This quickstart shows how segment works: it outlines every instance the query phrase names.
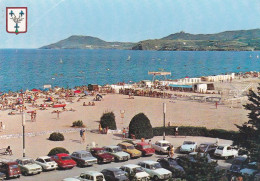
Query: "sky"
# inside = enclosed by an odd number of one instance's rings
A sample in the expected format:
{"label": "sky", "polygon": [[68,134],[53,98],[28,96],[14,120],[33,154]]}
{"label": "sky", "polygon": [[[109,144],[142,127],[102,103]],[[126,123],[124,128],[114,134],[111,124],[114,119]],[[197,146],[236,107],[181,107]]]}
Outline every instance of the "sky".
{"label": "sky", "polygon": [[[81,35],[97,37],[106,41],[136,42],[148,39],[158,39],[180,31],[196,34],[215,33],[231,30],[243,30],[260,28],[260,0],[0,0],[0,48],[38,48],[67,38],[72,35]],[[28,7],[28,29],[27,33],[14,35],[6,32],[6,7]]]}

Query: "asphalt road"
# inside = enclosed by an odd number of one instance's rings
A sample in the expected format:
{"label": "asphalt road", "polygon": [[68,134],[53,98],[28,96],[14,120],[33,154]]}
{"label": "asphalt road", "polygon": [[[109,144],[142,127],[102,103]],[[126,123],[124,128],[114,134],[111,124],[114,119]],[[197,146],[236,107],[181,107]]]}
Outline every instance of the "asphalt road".
{"label": "asphalt road", "polygon": [[[57,170],[45,172],[43,172],[37,175],[27,176],[21,176],[20,179],[16,179],[16,180],[23,181],[60,181],[65,178],[77,176],[81,173],[88,170],[90,171],[91,170],[100,171],[106,168],[117,167],[119,167],[125,164],[127,164],[131,163],[136,164],[140,161],[147,160],[151,160],[158,161],[156,160],[162,157],[166,157],[166,155],[156,155],[156,154],[150,157],[143,157],[136,159],[131,159],[126,162],[120,162],[116,163],[114,162],[106,164],[100,164],[102,165],[97,164],[93,165],[93,166],[81,168],[77,167],[71,168],[73,169],[63,170]],[[225,160],[219,159],[218,162],[219,166],[222,168],[228,169],[229,168],[231,164],[230,165],[231,160]],[[179,154],[175,154],[175,156],[181,155]]]}

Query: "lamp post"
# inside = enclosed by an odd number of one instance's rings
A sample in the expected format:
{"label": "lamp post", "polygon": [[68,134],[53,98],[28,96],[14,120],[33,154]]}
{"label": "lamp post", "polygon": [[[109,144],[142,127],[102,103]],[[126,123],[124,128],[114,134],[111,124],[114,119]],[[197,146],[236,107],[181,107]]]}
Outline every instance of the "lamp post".
{"label": "lamp post", "polygon": [[22,120],[23,134],[23,157],[25,157],[25,114],[23,111],[22,116]]}
{"label": "lamp post", "polygon": [[164,129],[163,136],[163,140],[165,140],[165,122],[166,108],[166,103],[163,103],[163,121]]}

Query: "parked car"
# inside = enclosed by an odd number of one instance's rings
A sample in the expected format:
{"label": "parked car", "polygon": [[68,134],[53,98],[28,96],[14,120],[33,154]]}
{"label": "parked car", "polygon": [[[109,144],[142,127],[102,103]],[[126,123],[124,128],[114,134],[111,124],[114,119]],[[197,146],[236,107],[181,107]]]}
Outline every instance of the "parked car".
{"label": "parked car", "polygon": [[153,177],[153,180],[167,180],[171,178],[172,177],[172,173],[168,170],[165,169],[161,167],[160,163],[153,161],[142,161],[137,164],[141,166],[142,168],[143,166],[144,171],[145,171],[149,174],[152,179]]}
{"label": "parked car", "polygon": [[81,172],[80,176],[78,176],[74,178],[66,178],[62,180],[64,181],[105,181],[104,176],[102,173],[95,171],[86,171],[82,173]]}
{"label": "parked car", "polygon": [[197,148],[197,143],[192,141],[184,141],[180,148],[180,152],[182,153],[186,153],[195,152]]}
{"label": "parked car", "polygon": [[12,177],[17,177],[19,178],[21,174],[21,172],[20,167],[19,167],[17,162],[13,161],[2,161],[4,162],[0,162],[0,172],[1,172],[5,174],[7,179],[14,178]]}
{"label": "parked car", "polygon": [[218,145],[216,144],[218,143],[203,143],[199,145],[198,150],[200,152],[209,153],[211,157],[212,156],[213,156],[216,149]]}
{"label": "parked car", "polygon": [[219,157],[227,159],[231,157],[235,157],[238,156],[238,150],[234,149],[231,145],[219,145],[216,149],[214,153],[214,154],[215,157]]}
{"label": "parked car", "polygon": [[139,158],[142,154],[142,152],[136,149],[135,149],[134,145],[131,144],[126,142],[122,142],[124,143],[119,143],[118,146],[125,152],[129,153],[131,158]]}
{"label": "parked car", "polygon": [[6,178],[6,174],[1,172],[0,173],[0,180],[2,181]]}
{"label": "parked car", "polygon": [[127,153],[122,151],[122,149],[118,146],[107,146],[103,148],[109,153],[113,155],[115,159],[115,161],[126,161],[130,159],[130,154]]}
{"label": "parked car", "polygon": [[126,172],[118,168],[106,168],[108,169],[104,169],[100,172],[104,175],[106,181],[129,181],[128,177],[126,176]]}
{"label": "parked car", "polygon": [[155,149],[153,149],[151,145],[145,142],[141,142],[137,143],[135,147],[142,152],[142,156],[150,156],[154,154],[155,153]]}
{"label": "parked car", "polygon": [[52,159],[58,164],[58,167],[63,169],[72,168],[76,166],[76,162],[70,157],[71,156],[65,153],[60,153],[58,154],[57,154],[53,156],[52,155]]}
{"label": "parked car", "polygon": [[164,168],[172,172],[173,177],[178,178],[180,178],[184,176],[185,172],[183,168],[183,167],[180,166],[175,159],[171,158],[160,158],[162,159],[158,159],[157,162],[159,162],[162,167],[163,168]]}
{"label": "parked car", "polygon": [[56,170],[54,169],[58,168],[58,164],[54,161],[50,158],[52,157],[46,156],[41,156],[43,157],[39,157],[35,160],[35,164],[36,163],[41,166],[44,171],[52,170]]}
{"label": "parked car", "polygon": [[93,156],[97,158],[97,161],[99,164],[104,163],[109,163],[113,161],[114,161],[114,156],[109,153],[106,152],[104,148],[91,148],[90,151]]}
{"label": "parked car", "polygon": [[150,180],[150,175],[144,171],[144,170],[141,166],[133,164],[126,164],[128,165],[124,165],[120,167],[120,169],[126,172],[127,172],[128,177],[134,180],[141,181],[146,181]]}
{"label": "parked car", "polygon": [[247,157],[240,156],[235,158],[234,159],[232,162],[232,166],[231,164],[229,171],[233,173],[239,173],[241,169],[245,168],[244,167],[248,162],[248,161]]}
{"label": "parked car", "polygon": [[31,175],[38,174],[42,172],[42,167],[34,162],[34,160],[30,158],[20,158],[22,159],[17,159],[16,162],[17,162],[19,167],[20,167],[21,173],[24,175]]}
{"label": "parked car", "polygon": [[87,151],[83,150],[81,151],[76,151],[71,154],[71,158],[77,163],[77,165],[81,167],[86,166],[90,166],[96,163],[97,163],[97,158],[93,157],[91,153]]}
{"label": "parked car", "polygon": [[159,140],[161,141],[156,141],[155,144],[152,144],[152,148],[154,148],[156,152],[157,152],[161,154],[168,154],[167,148],[171,145],[170,142],[169,142],[165,140]]}
{"label": "parked car", "polygon": [[244,168],[240,170],[240,174],[245,175],[251,176],[255,175],[258,171],[257,166],[257,162],[251,162],[247,164],[247,166],[246,164]]}

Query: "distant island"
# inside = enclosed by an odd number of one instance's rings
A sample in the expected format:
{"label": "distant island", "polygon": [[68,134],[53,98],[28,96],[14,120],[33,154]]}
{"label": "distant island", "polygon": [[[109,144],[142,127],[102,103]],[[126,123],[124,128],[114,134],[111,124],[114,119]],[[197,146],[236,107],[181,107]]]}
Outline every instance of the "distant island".
{"label": "distant island", "polygon": [[83,36],[73,35],[68,38],[52,44],[44,46],[39,49],[116,49],[139,50],[147,50],[170,51],[260,51],[260,29],[253,29],[249,30],[227,31],[223,32],[214,34],[191,34],[183,32],[175,33],[160,39],[144,40],[136,43],[132,42],[107,42],[98,38],[89,36]]}

